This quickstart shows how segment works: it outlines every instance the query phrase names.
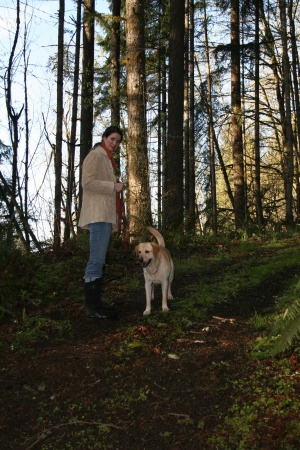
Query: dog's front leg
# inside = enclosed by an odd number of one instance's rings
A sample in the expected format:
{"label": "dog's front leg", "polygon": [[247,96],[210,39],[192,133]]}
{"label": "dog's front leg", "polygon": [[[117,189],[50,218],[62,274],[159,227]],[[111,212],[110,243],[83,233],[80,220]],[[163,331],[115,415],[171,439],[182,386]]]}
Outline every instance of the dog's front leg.
{"label": "dog's front leg", "polygon": [[165,312],[169,311],[167,304],[168,295],[169,285],[168,281],[164,281],[166,282],[162,283],[162,311]]}
{"label": "dog's front leg", "polygon": [[149,315],[151,312],[151,306],[152,288],[153,290],[152,282],[148,281],[145,282],[146,300],[146,308],[143,314],[144,315]]}

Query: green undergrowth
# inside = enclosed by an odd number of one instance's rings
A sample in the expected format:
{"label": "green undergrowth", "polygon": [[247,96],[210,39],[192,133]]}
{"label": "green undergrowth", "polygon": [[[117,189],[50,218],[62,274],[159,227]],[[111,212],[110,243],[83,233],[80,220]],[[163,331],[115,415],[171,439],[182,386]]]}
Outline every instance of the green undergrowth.
{"label": "green undergrowth", "polygon": [[265,317],[257,315],[256,322],[260,321],[261,325],[260,330],[262,334],[257,340],[254,350],[255,357],[271,357],[281,354],[292,347],[296,353],[300,353],[300,344],[299,340],[300,332],[300,272],[291,280],[288,287],[277,300],[276,308]]}
{"label": "green undergrowth", "polygon": [[[140,323],[161,324],[172,327],[180,334],[197,322],[205,321],[210,312],[221,305],[229,305],[245,292],[257,288],[269,279],[275,278],[283,272],[300,264],[297,236],[291,238],[251,239],[233,240],[208,237],[193,239],[178,249],[171,245],[170,249],[175,265],[175,276],[173,294],[176,299],[170,302],[171,314],[164,314],[154,308],[150,317],[140,317]],[[36,333],[43,337],[43,329],[51,327],[51,320],[43,317],[45,306],[53,309],[64,303],[81,302],[83,297],[82,277],[88,254],[88,243],[85,236],[56,253],[49,251],[42,254],[27,255],[22,253],[20,249],[2,253],[0,261],[2,268],[0,279],[0,315],[5,320],[18,320],[29,337],[31,324]],[[123,255],[120,248],[113,242],[109,250],[108,265],[106,275],[108,288],[105,292],[105,300],[109,300],[110,291],[116,297],[130,297],[135,290],[143,290],[144,283],[142,269],[136,264],[132,248]],[[68,326],[65,322],[61,328],[69,333]],[[156,296],[160,295],[160,287],[156,286]],[[59,327],[54,319],[53,327]]]}
{"label": "green undergrowth", "polygon": [[276,438],[276,450],[297,450],[298,446],[300,431],[299,417],[300,401],[298,394],[298,379],[299,375],[288,359],[277,360],[273,359],[261,361],[253,365],[246,377],[237,379],[232,385],[232,396],[235,400],[213,435],[207,440],[208,448],[227,450],[232,448],[242,450],[252,449],[256,450],[272,448]]}
{"label": "green undergrowth", "polygon": [[[300,253],[297,247],[276,249],[276,252],[272,251],[272,246],[267,247],[255,247],[255,252],[251,246],[251,252],[246,254],[242,247],[237,251],[218,254],[210,257],[192,256],[187,260],[179,262],[175,260],[175,280],[182,277],[186,280],[184,287],[184,294],[172,302],[172,320],[176,321],[180,318],[182,324],[205,320],[209,312],[218,306],[229,305],[245,292],[254,290],[270,280],[274,279],[282,273],[300,265]],[[188,283],[191,276],[193,283]],[[198,281],[195,284],[195,277]]]}
{"label": "green undergrowth", "polygon": [[[154,307],[151,316],[134,316],[134,326],[130,318],[114,330],[115,336],[110,336],[106,348],[110,351],[104,364],[105,351],[101,356],[102,366],[97,372],[96,363],[86,355],[85,369],[90,375],[88,386],[78,386],[78,398],[54,396],[37,403],[38,416],[36,427],[38,431],[31,441],[26,443],[26,448],[33,448],[33,442],[39,442],[42,449],[74,448],[70,442],[76,442],[79,448],[116,448],[108,438],[116,430],[128,427],[128,423],[135,423],[134,408],[141,409],[151,400],[147,381],[142,386],[133,379],[134,368],[150,355],[158,354],[167,359],[180,361],[184,347],[176,346],[180,338],[184,339],[188,330],[202,330],[214,310],[236,305],[244,295],[259,293],[282,278],[282,286],[274,298],[266,300],[272,306],[263,310],[253,307],[252,315],[243,320],[249,329],[249,345],[246,349],[240,373],[227,380],[231,387],[230,404],[218,419],[218,425],[209,432],[205,449],[239,450],[275,448],[272,441],[276,438],[276,450],[295,450],[300,440],[299,412],[299,349],[296,322],[300,316],[300,273],[299,240],[297,236],[281,239],[273,236],[269,239],[246,239],[238,240],[199,238],[177,249],[175,245],[169,247],[175,263],[174,300],[170,302],[170,313],[164,313]],[[72,315],[56,314],[61,305],[82,301],[82,276],[88,253],[87,241],[80,241],[56,254],[49,252],[42,255],[25,255],[18,250],[1,254],[0,297],[1,320],[11,335],[0,343],[15,352],[30,351],[30,344],[39,341],[55,342],[73,338],[75,325]],[[137,265],[131,252],[120,255],[120,249],[111,245],[108,261],[106,298],[120,296],[125,300],[134,296],[139,291],[143,291],[144,280],[141,268]],[[109,376],[108,395],[97,404],[93,394],[99,379],[103,380]],[[274,349],[287,329],[286,324],[295,332],[277,356]],[[50,434],[62,430],[54,444],[42,443],[42,437],[47,430]],[[197,433],[205,433],[205,418],[199,422]],[[191,426],[189,415],[184,415],[185,425]],[[106,422],[98,415],[99,409],[105,412]],[[230,367],[231,360],[220,362]],[[156,296],[160,297],[160,289],[156,286]],[[122,412],[123,420],[119,419],[118,412]],[[42,392],[43,386],[39,385],[37,390]]]}
{"label": "green undergrowth", "polygon": [[[273,310],[263,315],[256,312],[249,320],[250,330],[254,332],[255,339],[253,339],[243,376],[239,376],[232,384],[232,393],[233,403],[212,436],[207,440],[208,448],[224,450],[231,448],[242,450],[252,449],[256,450],[274,448],[274,441],[278,450],[295,450],[299,448],[300,432],[299,420],[300,402],[299,396],[300,356],[299,326],[297,331],[292,327],[292,337],[286,338],[291,332],[289,325],[288,311],[300,302],[299,293],[300,275],[296,275],[291,281],[288,287],[277,298],[276,305]],[[298,313],[298,323],[299,321],[299,309],[295,308]],[[294,315],[292,322],[296,320]]]}

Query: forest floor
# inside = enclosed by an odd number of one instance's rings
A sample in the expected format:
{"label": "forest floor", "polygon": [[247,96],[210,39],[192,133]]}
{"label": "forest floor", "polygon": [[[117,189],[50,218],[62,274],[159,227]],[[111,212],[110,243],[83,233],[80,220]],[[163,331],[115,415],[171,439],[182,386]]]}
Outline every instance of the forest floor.
{"label": "forest floor", "polygon": [[[25,317],[2,323],[0,334],[1,339],[0,418],[0,446],[2,450],[37,449],[89,449],[140,450],[168,449],[172,450],[195,449],[296,449],[300,438],[300,431],[290,433],[289,422],[299,422],[300,414],[288,404],[284,415],[274,415],[274,402],[283,401],[284,394],[265,397],[265,407],[258,406],[253,408],[250,398],[254,390],[262,389],[266,380],[272,385],[279,362],[252,358],[251,352],[258,333],[251,324],[254,315],[261,315],[274,306],[275,300],[284,290],[297,269],[269,278],[259,286],[234,297],[229,304],[216,306],[203,322],[193,321],[183,331],[182,327],[176,328],[169,319],[176,308],[176,298],[170,303],[170,313],[159,313],[161,295],[158,290],[153,306],[153,315],[146,319],[142,314],[145,306],[144,288],[139,287],[122,295],[122,277],[109,280],[104,284],[106,297],[116,296],[115,306],[118,313],[118,321],[96,322],[85,318],[80,297],[45,305],[31,306],[26,315],[33,316],[37,309],[44,322],[40,324],[39,335],[15,345],[17,333],[22,334],[20,323]],[[199,276],[206,276],[211,284],[224,273],[222,264],[210,271],[208,258],[206,272],[193,271],[174,278],[173,296],[183,298],[189,290],[199,283]],[[293,372],[293,394],[299,392],[300,357],[290,354],[287,358],[289,362],[289,370]],[[240,404],[240,423],[225,421],[235,404]],[[130,261],[133,276],[143,276],[140,267]],[[251,377],[255,373],[264,378],[260,387]],[[255,408],[258,412],[253,422],[249,421],[249,415],[254,414]],[[257,255],[244,253],[245,260]]]}

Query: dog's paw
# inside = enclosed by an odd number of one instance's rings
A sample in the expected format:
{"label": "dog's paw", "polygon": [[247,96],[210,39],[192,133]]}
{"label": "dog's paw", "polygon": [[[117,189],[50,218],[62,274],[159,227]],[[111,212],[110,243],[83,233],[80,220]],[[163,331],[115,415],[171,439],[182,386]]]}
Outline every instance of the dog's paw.
{"label": "dog's paw", "polygon": [[145,310],[143,313],[144,316],[150,315],[151,311],[149,310]]}
{"label": "dog's paw", "polygon": [[164,312],[168,312],[169,310],[169,308],[167,307],[163,307],[162,310]]}

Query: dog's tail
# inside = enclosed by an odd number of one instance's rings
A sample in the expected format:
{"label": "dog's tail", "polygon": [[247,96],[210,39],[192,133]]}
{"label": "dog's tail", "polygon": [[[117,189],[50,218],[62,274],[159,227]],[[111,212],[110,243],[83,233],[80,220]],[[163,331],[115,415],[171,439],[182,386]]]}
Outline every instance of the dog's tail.
{"label": "dog's tail", "polygon": [[158,230],[157,230],[152,227],[148,226],[147,228],[149,232],[155,236],[157,240],[159,245],[163,247],[165,247],[165,242],[163,237]]}

